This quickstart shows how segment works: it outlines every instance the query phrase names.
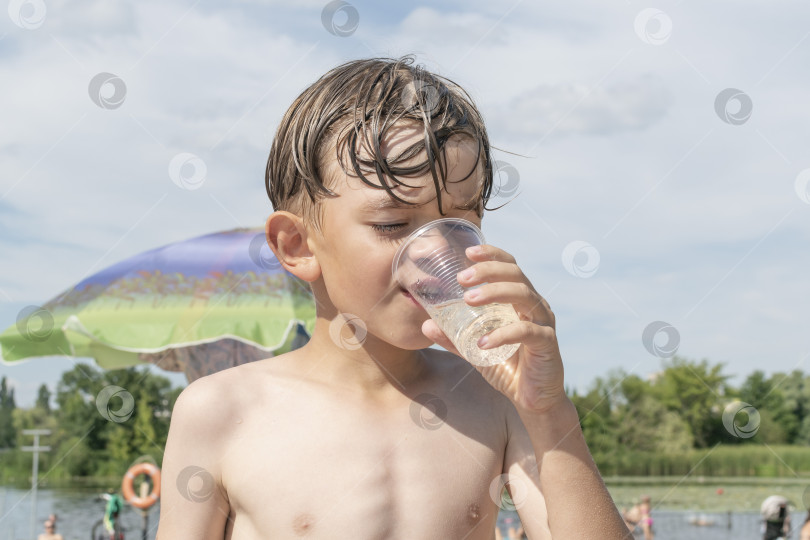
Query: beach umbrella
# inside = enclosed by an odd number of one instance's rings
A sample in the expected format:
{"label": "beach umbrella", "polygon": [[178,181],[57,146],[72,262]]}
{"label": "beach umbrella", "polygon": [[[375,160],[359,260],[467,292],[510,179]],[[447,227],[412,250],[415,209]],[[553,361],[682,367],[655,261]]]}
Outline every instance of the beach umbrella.
{"label": "beach umbrella", "polygon": [[221,369],[283,353],[301,346],[308,340],[314,326],[315,306],[308,284],[284,270],[267,245],[263,229],[253,228],[215,233],[171,244],[145,252],[113,265],[89,277],[41,306],[29,306],[20,313],[16,322],[0,335],[3,362],[10,363],[43,356],[72,356],[93,358],[99,366],[110,370],[149,362],[169,371],[183,371],[190,381]]}

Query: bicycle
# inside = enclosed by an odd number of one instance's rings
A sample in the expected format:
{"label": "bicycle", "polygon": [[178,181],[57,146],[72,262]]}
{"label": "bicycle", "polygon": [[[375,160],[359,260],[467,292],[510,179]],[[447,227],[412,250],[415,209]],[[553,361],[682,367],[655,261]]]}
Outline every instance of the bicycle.
{"label": "bicycle", "polygon": [[[114,530],[112,534],[108,532],[105,523],[105,518],[100,519],[95,523],[91,529],[91,540],[125,540],[125,532],[131,527],[124,527],[122,524],[122,512],[118,512],[114,521]],[[109,500],[110,494],[101,494],[97,496],[99,500]]]}
{"label": "bicycle", "polygon": [[[110,536],[104,524],[104,519],[102,518],[94,524],[91,530],[91,540],[111,540]],[[120,520],[116,520],[114,527],[114,540],[125,540],[125,534],[126,529],[121,526]]]}

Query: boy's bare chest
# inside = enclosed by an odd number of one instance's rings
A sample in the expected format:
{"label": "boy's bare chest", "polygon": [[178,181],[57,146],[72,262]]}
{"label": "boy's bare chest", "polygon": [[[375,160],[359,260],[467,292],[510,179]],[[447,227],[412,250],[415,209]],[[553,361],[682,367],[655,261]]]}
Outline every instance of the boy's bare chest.
{"label": "boy's bare chest", "polygon": [[284,537],[331,538],[342,535],[357,538],[422,538],[449,537],[490,538],[498,510],[490,495],[490,485],[501,473],[505,440],[486,408],[447,396],[430,395],[419,403],[374,410],[355,404],[325,400],[318,396],[288,396],[287,400],[265,403],[266,411],[246,411],[223,459],[223,480],[231,503],[232,515],[230,535],[231,539],[262,537],[277,531]]}

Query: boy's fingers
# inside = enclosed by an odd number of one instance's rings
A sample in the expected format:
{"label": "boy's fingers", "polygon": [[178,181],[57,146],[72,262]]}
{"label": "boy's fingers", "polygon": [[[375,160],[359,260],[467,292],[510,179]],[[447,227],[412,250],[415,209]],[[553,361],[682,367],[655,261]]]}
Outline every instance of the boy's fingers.
{"label": "boy's fingers", "polygon": [[461,355],[449,339],[432,319],[427,319],[422,326],[422,330],[424,335],[436,343],[450,352],[459,356]]}
{"label": "boy's fingers", "polygon": [[527,278],[517,264],[513,263],[506,263],[498,261],[485,261],[477,263],[471,267],[459,273],[457,277],[458,282],[464,286],[473,286],[481,283],[501,281],[510,282],[526,282]]}
{"label": "boy's fingers", "polygon": [[468,258],[475,261],[486,261],[488,260],[512,263],[516,262],[515,258],[507,252],[494,246],[486,244],[468,247],[465,252]]}
{"label": "boy's fingers", "polygon": [[466,291],[464,295],[465,302],[471,306],[483,306],[494,302],[513,305],[517,311],[538,324],[555,327],[555,317],[545,299],[524,283],[503,283],[489,283],[478,288]]}
{"label": "boy's fingers", "polygon": [[503,345],[519,343],[524,345],[538,355],[546,355],[552,352],[554,356],[558,356],[558,346],[555,331],[549,326],[540,326],[528,321],[519,321],[499,328],[486,335],[487,339],[486,345],[480,348],[490,349]]}

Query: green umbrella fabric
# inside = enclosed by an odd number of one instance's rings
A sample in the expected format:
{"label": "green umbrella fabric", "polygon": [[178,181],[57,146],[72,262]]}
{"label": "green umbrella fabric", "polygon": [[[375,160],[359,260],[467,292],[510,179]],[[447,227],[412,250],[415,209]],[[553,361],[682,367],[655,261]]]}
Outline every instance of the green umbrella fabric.
{"label": "green umbrella fabric", "polygon": [[151,362],[171,371],[185,371],[189,379],[226,367],[289,351],[306,343],[314,327],[315,305],[308,284],[284,270],[267,245],[263,229],[253,228],[215,233],[172,244],[142,253],[96,273],[42,306],[30,306],[22,311],[16,323],[0,334],[3,362],[11,363],[34,357],[51,356],[93,357],[102,368],[113,369]]}

